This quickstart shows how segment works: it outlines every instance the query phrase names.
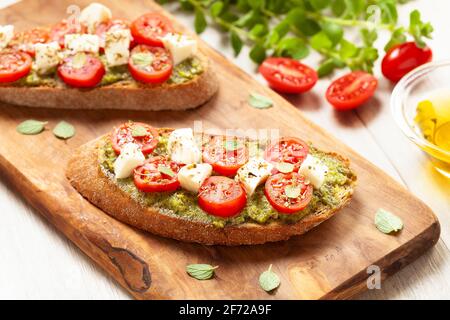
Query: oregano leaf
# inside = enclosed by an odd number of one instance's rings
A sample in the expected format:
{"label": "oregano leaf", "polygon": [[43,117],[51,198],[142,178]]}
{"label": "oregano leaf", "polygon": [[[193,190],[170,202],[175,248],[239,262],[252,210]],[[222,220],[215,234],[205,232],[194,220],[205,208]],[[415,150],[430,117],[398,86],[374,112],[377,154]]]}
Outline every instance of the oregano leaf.
{"label": "oregano leaf", "polygon": [[256,93],[251,93],[249,97],[248,102],[252,107],[260,109],[264,109],[269,108],[273,106],[273,101],[270,99],[266,97]]}
{"label": "oregano leaf", "polygon": [[397,216],[383,209],[379,209],[376,214],[375,217],[375,224],[378,230],[382,232],[387,234],[400,231],[403,227],[403,223],[401,219]]}
{"label": "oregano leaf", "polygon": [[214,267],[208,264],[191,264],[186,267],[186,272],[192,277],[198,280],[206,280],[211,279],[214,275],[214,271],[219,267],[217,266]]}
{"label": "oregano leaf", "polygon": [[207,26],[207,22],[204,14],[202,10],[198,8],[196,8],[195,12],[195,16],[194,25],[196,33],[200,34],[205,31],[205,30]]}
{"label": "oregano leaf", "polygon": [[270,265],[268,270],[264,271],[260,276],[259,279],[259,283],[262,289],[266,291],[267,292],[273,291],[274,289],[278,288],[280,284],[280,280],[277,274],[275,274],[272,270],[271,272],[272,266],[273,265]]}
{"label": "oregano leaf", "polygon": [[26,120],[21,123],[16,127],[16,131],[21,134],[26,135],[35,135],[40,133],[45,129],[45,125],[49,122],[45,122],[34,120]]}
{"label": "oregano leaf", "polygon": [[60,121],[53,130],[53,134],[58,138],[63,139],[68,139],[74,136],[75,134],[75,128],[69,123],[64,121]]}

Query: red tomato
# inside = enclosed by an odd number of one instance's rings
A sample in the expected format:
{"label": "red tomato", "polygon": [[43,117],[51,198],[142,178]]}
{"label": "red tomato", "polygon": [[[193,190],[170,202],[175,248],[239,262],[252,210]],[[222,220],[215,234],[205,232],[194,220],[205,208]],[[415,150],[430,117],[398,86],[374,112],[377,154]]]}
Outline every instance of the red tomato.
{"label": "red tomato", "polygon": [[382,61],[382,72],[385,77],[393,82],[397,82],[405,75],[414,69],[432,60],[432,51],[429,47],[420,48],[413,42],[406,42],[390,49],[386,54]]}
{"label": "red tomato", "polygon": [[[291,137],[284,137],[274,142],[266,149],[264,158],[269,162],[275,165],[278,163],[283,162],[289,163],[294,165],[294,171],[298,171],[302,163],[308,154],[309,150],[308,145],[302,140],[297,138]],[[274,170],[275,173],[279,171]]]}
{"label": "red tomato", "polygon": [[135,40],[139,44],[143,44],[153,46],[163,47],[163,42],[159,39],[168,33],[173,33],[174,31],[173,27],[170,20],[166,17],[160,14],[154,13],[148,13],[143,15],[134,21],[131,25],[131,33]]}
{"label": "red tomato", "polygon": [[264,191],[268,200],[274,209],[282,213],[288,214],[292,214],[302,210],[308,205],[311,200],[313,192],[313,187],[305,182],[305,178],[297,173],[293,172],[287,174],[279,173],[268,178],[266,182]]}
{"label": "red tomato", "polygon": [[[103,50],[105,46],[105,43],[106,33],[111,31],[120,30],[124,30],[129,29],[129,22],[125,20],[116,19],[111,21],[102,23],[97,26],[95,32],[98,37],[99,37],[100,41],[99,40],[101,50]],[[130,48],[134,47],[133,39],[130,44]]]}
{"label": "red tomato", "polygon": [[129,71],[135,80],[145,83],[159,84],[168,80],[172,74],[173,66],[172,57],[167,49],[158,47],[152,47],[145,45],[138,45],[132,50],[129,62]]}
{"label": "red tomato", "polygon": [[[115,152],[119,155],[123,145],[129,143],[134,143],[140,146],[141,150],[144,155],[150,154],[156,147],[159,141],[159,134],[157,130],[151,126],[143,123],[135,122],[128,122],[123,124],[114,131],[111,138],[112,142],[112,146]],[[140,136],[133,136],[133,129],[137,126],[142,127],[146,130],[147,134]]]}
{"label": "red tomato", "polygon": [[317,72],[313,69],[303,64],[296,60],[288,58],[282,58],[270,57],[265,60],[260,67],[259,71],[264,77],[272,88],[280,92],[293,94],[302,93],[308,91],[317,83],[318,77]]}
{"label": "red tomato", "polygon": [[143,165],[135,169],[134,178],[134,183],[139,190],[145,192],[172,192],[177,190],[180,186],[177,176],[180,169],[179,165],[162,157],[154,157],[148,159]]}
{"label": "red tomato", "polygon": [[246,204],[247,198],[244,190],[240,184],[229,178],[221,176],[212,176],[205,180],[200,189],[198,203],[203,210],[212,215],[226,218],[234,216],[242,211]]}
{"label": "red tomato", "polygon": [[[100,59],[92,55],[86,54],[81,55],[77,54],[65,58],[58,68],[57,72],[59,77],[67,84],[74,87],[83,88],[91,88],[96,86],[102,79],[105,73],[105,68]],[[76,64],[80,63],[80,65]]]}
{"label": "red tomato", "polygon": [[237,174],[238,169],[244,165],[248,161],[249,153],[244,141],[240,139],[221,136],[216,136],[210,140],[208,144],[204,147],[203,154],[203,161],[212,165],[214,171],[220,175],[229,176],[233,176]]}
{"label": "red tomato", "polygon": [[335,109],[341,111],[354,109],[366,102],[373,96],[378,85],[377,79],[371,74],[361,71],[356,71],[345,75],[333,81],[327,90],[326,97],[329,103],[333,105]]}
{"label": "red tomato", "polygon": [[28,53],[30,56],[34,57],[35,53],[34,44],[41,43],[47,43],[50,37],[49,31],[47,29],[39,28],[35,28],[30,30],[22,32],[16,33],[11,41],[8,46],[11,48]]}
{"label": "red tomato", "polygon": [[65,35],[72,34],[81,34],[86,33],[86,28],[83,26],[72,23],[71,23],[65,19],[60,22],[54,26],[52,28],[50,32],[50,41],[54,41],[58,42],[61,48],[64,48],[65,44],[64,42],[65,36]]}
{"label": "red tomato", "polygon": [[27,53],[19,51],[7,51],[0,52],[0,83],[14,82],[29,74],[32,64],[32,59]]}

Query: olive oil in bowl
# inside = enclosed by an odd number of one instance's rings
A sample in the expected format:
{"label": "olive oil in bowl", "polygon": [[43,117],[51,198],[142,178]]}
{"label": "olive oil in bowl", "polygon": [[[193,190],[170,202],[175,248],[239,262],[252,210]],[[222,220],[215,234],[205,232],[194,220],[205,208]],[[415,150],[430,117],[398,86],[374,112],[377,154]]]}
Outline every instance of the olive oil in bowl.
{"label": "olive oil in bowl", "polygon": [[449,177],[450,177],[450,91],[438,91],[429,95],[426,100],[422,100],[418,104],[414,121],[419,134],[423,136],[426,140],[437,148],[430,147],[429,145],[425,145],[421,146],[423,150],[429,154],[437,160],[435,164],[439,171]]}

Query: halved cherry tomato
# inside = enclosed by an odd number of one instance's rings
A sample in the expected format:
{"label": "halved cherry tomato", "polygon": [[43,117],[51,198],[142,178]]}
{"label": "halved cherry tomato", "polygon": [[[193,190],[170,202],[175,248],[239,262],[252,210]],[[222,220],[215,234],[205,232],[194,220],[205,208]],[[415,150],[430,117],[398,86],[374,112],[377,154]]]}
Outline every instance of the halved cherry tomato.
{"label": "halved cherry tomato", "polygon": [[229,137],[217,136],[212,138],[204,148],[203,153],[203,161],[212,165],[214,171],[220,175],[229,176],[233,176],[237,174],[238,169],[244,165],[248,161],[249,153],[244,141],[235,137]]}
{"label": "halved cherry tomato", "polygon": [[329,103],[333,105],[335,109],[341,111],[354,109],[366,102],[373,96],[378,85],[377,79],[371,74],[361,71],[356,71],[345,75],[333,81],[327,90],[326,97]]}
{"label": "halved cherry tomato", "polygon": [[429,47],[421,48],[417,47],[416,42],[406,42],[390,49],[386,54],[382,61],[382,72],[385,77],[393,82],[397,82],[405,75],[414,69],[432,60],[432,51]]}
{"label": "halved cherry tomato", "polygon": [[[112,146],[116,154],[120,154],[121,149],[124,144],[130,143],[134,143],[140,146],[141,152],[145,155],[150,154],[156,147],[159,141],[159,134],[157,130],[151,126],[143,123],[135,122],[128,122],[123,124],[119,128],[115,129],[111,137],[112,142]],[[133,129],[137,127],[141,127],[145,129],[147,134],[145,135],[133,136]]]}
{"label": "halved cherry tomato", "polygon": [[27,53],[19,51],[7,50],[0,53],[0,83],[5,83],[12,82],[16,81],[29,74],[32,64],[32,59]]}
{"label": "halved cherry tomato", "polygon": [[287,214],[292,214],[302,210],[308,205],[311,200],[313,192],[313,187],[309,184],[305,182],[304,176],[294,172],[286,174],[279,173],[268,178],[266,182],[264,192],[269,202],[276,211]]}
{"label": "halved cherry tomato", "polygon": [[172,33],[174,30],[170,20],[166,17],[160,14],[156,13],[148,13],[143,15],[134,21],[131,25],[131,33],[135,40],[139,44],[143,44],[153,46],[163,47],[163,42],[159,39],[168,33]]}
{"label": "halved cherry tomato", "polygon": [[318,77],[317,72],[313,69],[293,59],[280,57],[269,57],[260,66],[259,71],[268,82],[273,89],[280,92],[293,94],[302,93],[308,91],[317,83]]}
{"label": "halved cherry tomato", "polygon": [[158,47],[153,47],[145,45],[138,45],[132,50],[129,61],[129,70],[134,79],[141,82],[146,83],[158,84],[167,81],[171,76],[173,68],[173,62],[169,51],[164,48]]}
{"label": "halved cherry tomato", "polygon": [[[297,138],[291,137],[284,137],[280,139],[275,141],[266,149],[264,157],[267,161],[275,165],[278,163],[283,162],[289,163],[294,165],[294,172],[298,171],[302,163],[307,156],[309,151],[309,146],[302,140]],[[278,173],[278,170],[274,169],[274,173]]]}
{"label": "halved cherry tomato", "polygon": [[34,58],[35,52],[34,45],[38,43],[46,43],[49,41],[50,35],[48,30],[43,28],[36,28],[21,32],[15,34],[8,46],[16,50],[23,51],[27,53]]}
{"label": "halved cherry tomato", "polygon": [[96,86],[102,79],[105,73],[105,68],[102,62],[96,57],[89,54],[80,53],[68,57],[67,56],[59,66],[57,72],[59,77],[67,84],[74,87],[83,88],[91,88]]}
{"label": "halved cherry tomato", "polygon": [[236,215],[242,211],[246,204],[247,199],[246,194],[241,185],[232,179],[221,176],[212,176],[206,179],[200,188],[198,203],[203,210],[212,215],[226,218],[227,217],[231,217]]}
{"label": "halved cherry tomato", "polygon": [[[109,32],[117,30],[124,30],[129,29],[129,22],[125,20],[117,19],[114,20],[105,22],[104,22],[98,25],[95,32],[96,34],[99,38],[99,45],[101,50],[104,50],[105,44],[106,33]],[[130,48],[133,48],[135,45],[133,39],[130,44]]]}
{"label": "halved cherry tomato", "polygon": [[139,190],[145,192],[172,192],[177,190],[180,186],[177,176],[181,166],[173,162],[162,157],[154,157],[148,159],[143,165],[135,169],[134,176],[134,183]]}
{"label": "halved cherry tomato", "polygon": [[86,27],[79,24],[71,23],[67,20],[65,19],[58,23],[59,24],[54,25],[50,31],[50,36],[49,34],[50,41],[54,41],[58,42],[61,48],[64,48],[65,44],[65,35],[72,34],[82,34],[86,33]]}

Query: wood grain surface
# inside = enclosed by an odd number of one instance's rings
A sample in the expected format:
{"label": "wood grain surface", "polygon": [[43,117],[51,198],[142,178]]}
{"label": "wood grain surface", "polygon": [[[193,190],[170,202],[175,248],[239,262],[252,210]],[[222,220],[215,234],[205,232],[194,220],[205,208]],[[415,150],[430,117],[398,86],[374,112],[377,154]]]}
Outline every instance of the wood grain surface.
{"label": "wood grain surface", "polygon": [[[237,298],[311,299],[326,298],[349,298],[366,289],[367,268],[372,265],[380,266],[383,278],[393,274],[435,244],[439,237],[439,223],[430,209],[391,178],[355,152],[306,119],[284,99],[258,83],[215,51],[203,46],[216,64],[221,85],[219,94],[208,104],[191,112],[154,112],[90,111],[33,109],[1,105],[0,118],[3,133],[0,137],[0,166],[3,174],[19,192],[53,224],[103,268],[136,298],[214,298],[218,299]],[[352,203],[334,218],[305,235],[285,242],[260,246],[231,248],[194,245],[156,237],[124,225],[113,219],[91,205],[73,190],[64,177],[65,165],[74,148],[108,131],[113,126],[129,119],[148,122],[156,126],[180,127],[193,126],[194,122],[201,120],[205,128],[279,129],[283,135],[296,135],[312,141],[320,148],[338,152],[351,159],[353,168],[358,173],[359,183]],[[0,12],[0,19],[21,28],[57,22],[65,14],[65,10],[72,1],[47,1],[27,0]],[[49,121],[49,129],[62,119],[73,123],[77,129],[76,137],[66,142],[55,139],[50,131],[33,137],[17,135],[15,128],[20,121],[31,118]],[[374,213],[381,207],[394,212],[404,220],[405,229],[396,236],[385,235],[377,231],[373,224]],[[123,1],[104,1],[116,15],[131,18],[151,9],[159,10],[151,1],[134,1],[123,7]],[[221,265],[214,280],[199,282],[188,277],[184,271],[185,265],[198,262]],[[272,295],[268,295],[258,287],[257,276],[271,264],[282,279],[282,286]],[[249,92],[256,92],[272,97],[276,107],[266,110],[257,110],[248,106],[246,102]],[[89,1],[77,1],[81,6]]]}

